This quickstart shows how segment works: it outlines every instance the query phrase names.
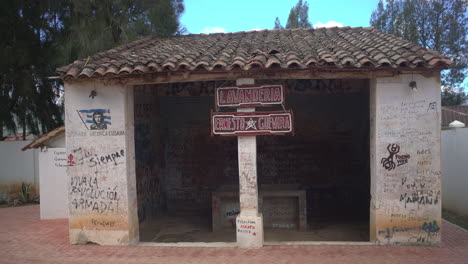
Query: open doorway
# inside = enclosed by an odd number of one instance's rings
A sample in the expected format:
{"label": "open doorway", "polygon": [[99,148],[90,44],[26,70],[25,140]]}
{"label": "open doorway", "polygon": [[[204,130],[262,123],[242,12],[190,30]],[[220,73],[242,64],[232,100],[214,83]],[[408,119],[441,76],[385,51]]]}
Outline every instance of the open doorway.
{"label": "open doorway", "polygon": [[[297,241],[369,241],[370,170],[369,165],[369,80],[265,80],[265,83],[285,84],[287,105],[295,114],[295,136],[257,136],[258,180],[264,221],[266,242]],[[218,82],[200,82],[136,86],[134,90],[135,108],[135,140],[138,212],[140,224],[140,242],[236,242],[235,218],[239,212],[238,189],[237,137],[211,137],[210,132],[210,110],[214,108],[214,87],[236,86],[234,81]],[[283,196],[274,194],[290,191],[304,195],[306,203],[299,203],[300,195]],[[301,222],[301,213],[305,213],[306,229]]]}

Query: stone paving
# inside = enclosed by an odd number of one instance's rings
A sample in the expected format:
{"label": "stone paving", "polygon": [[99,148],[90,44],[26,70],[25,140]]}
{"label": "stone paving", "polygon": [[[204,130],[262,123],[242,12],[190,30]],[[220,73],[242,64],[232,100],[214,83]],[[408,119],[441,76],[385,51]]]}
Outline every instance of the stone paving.
{"label": "stone paving", "polygon": [[392,246],[356,245],[318,245],[266,246],[260,249],[217,248],[145,246],[127,246],[69,245],[68,236],[68,220],[39,220],[39,205],[10,208],[0,208],[0,263],[149,263],[206,263],[263,263],[357,263],[361,264],[370,263],[421,263],[468,264],[468,232],[447,222],[443,222],[442,229],[442,245],[438,247],[414,247]]}

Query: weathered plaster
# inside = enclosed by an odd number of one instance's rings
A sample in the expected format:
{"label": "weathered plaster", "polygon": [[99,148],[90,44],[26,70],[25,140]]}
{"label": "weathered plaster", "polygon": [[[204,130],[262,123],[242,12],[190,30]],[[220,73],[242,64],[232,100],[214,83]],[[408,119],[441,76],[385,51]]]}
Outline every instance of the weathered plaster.
{"label": "weathered plaster", "polygon": [[[136,207],[133,130],[133,100],[131,88],[115,85],[110,86],[95,82],[84,82],[82,83],[65,84],[66,104],[65,112],[66,128],[66,140],[68,164],[67,175],[70,240],[73,243],[125,244],[133,243],[138,240],[138,225]],[[93,114],[97,109],[105,109],[104,118],[108,123],[106,129],[93,129]],[[94,99],[89,96],[92,90],[96,91],[97,95]]]}
{"label": "weathered plaster", "polygon": [[[416,74],[408,74],[387,78],[379,78],[371,81],[371,197],[371,239],[382,245],[416,244],[421,245],[434,245],[440,243],[441,233],[440,150],[440,76],[437,74],[427,77]],[[416,81],[418,89],[414,92],[409,86],[410,81]]]}

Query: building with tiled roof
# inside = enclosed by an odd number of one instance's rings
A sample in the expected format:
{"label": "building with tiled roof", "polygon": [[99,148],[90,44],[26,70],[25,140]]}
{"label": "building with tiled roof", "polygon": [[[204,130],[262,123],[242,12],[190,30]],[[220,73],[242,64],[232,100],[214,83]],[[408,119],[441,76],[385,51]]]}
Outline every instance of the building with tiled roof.
{"label": "building with tiled roof", "polygon": [[71,243],[130,244],[145,242],[167,243],[178,242],[224,242],[243,247],[260,247],[276,237],[281,241],[351,241],[370,242],[382,245],[439,245],[441,240],[440,125],[441,108],[440,89],[440,71],[449,68],[452,63],[441,54],[371,28],[338,28],[270,30],[245,32],[185,35],[162,39],[144,38],[77,61],[56,70],[64,82],[68,181],[69,235]]}

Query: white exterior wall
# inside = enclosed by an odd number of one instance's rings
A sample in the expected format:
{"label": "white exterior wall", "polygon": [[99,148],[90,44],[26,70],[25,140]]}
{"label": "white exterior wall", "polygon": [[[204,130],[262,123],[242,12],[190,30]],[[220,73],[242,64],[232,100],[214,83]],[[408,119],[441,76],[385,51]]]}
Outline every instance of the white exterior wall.
{"label": "white exterior wall", "polygon": [[48,148],[65,148],[66,145],[65,140],[65,135],[63,134],[53,139],[48,141],[46,144]]}
{"label": "white exterior wall", "polygon": [[39,182],[39,176],[37,168],[37,150],[31,150],[23,151],[20,149],[33,141],[31,140],[27,140],[25,141],[8,141],[0,142],[0,201],[8,198],[9,192],[15,192],[20,190],[22,182],[29,184],[31,184],[32,188],[36,188],[36,186]]}
{"label": "white exterior wall", "polygon": [[40,213],[41,219],[68,218],[68,210],[67,203],[68,205],[67,188],[67,176],[66,172],[67,166],[67,157],[65,148],[45,148],[38,154],[41,196],[40,197]]}
{"label": "white exterior wall", "polygon": [[[89,242],[108,245],[117,244],[130,244],[138,241],[137,202],[136,198],[133,130],[133,90],[122,85],[114,84],[105,85],[97,82],[76,82],[65,84],[66,101],[65,105],[66,137],[66,142],[68,169],[67,174],[70,241],[74,244],[81,244]],[[92,117],[93,109],[105,109],[108,123],[106,130],[92,130],[91,123],[93,119],[79,111],[90,111],[89,115]],[[93,99],[89,97],[91,90],[97,91],[97,96]]]}
{"label": "white exterior wall", "polygon": [[[379,78],[371,81],[371,200],[371,240],[384,245],[414,244],[423,245],[432,245],[440,243],[441,210],[440,159],[440,75],[435,73],[430,77],[414,74],[401,75],[389,78]],[[412,80],[416,81],[418,89],[416,93],[408,86]]]}
{"label": "white exterior wall", "polygon": [[443,199],[443,208],[462,215],[468,216],[468,193],[467,189],[468,185],[468,171],[467,167],[468,159],[468,128],[455,128],[457,129],[446,130],[442,131],[442,189],[444,194]]}

